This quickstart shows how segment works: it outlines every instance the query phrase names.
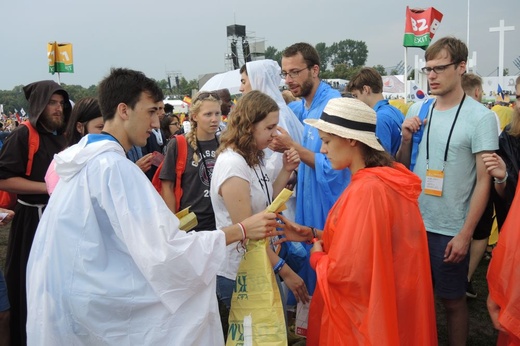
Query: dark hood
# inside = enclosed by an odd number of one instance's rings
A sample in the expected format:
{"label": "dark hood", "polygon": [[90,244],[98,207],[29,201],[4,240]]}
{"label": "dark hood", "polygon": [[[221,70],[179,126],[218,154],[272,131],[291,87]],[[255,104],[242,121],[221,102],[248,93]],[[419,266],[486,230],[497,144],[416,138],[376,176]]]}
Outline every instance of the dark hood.
{"label": "dark hood", "polygon": [[62,133],[70,117],[72,107],[70,102],[68,93],[58,84],[56,82],[49,80],[44,81],[40,81],[29,84],[23,88],[25,96],[29,103],[29,120],[32,125],[37,128],[38,119],[44,111],[52,95],[56,93],[63,95],[65,104],[63,108],[63,112],[65,119],[63,129],[57,131]]}

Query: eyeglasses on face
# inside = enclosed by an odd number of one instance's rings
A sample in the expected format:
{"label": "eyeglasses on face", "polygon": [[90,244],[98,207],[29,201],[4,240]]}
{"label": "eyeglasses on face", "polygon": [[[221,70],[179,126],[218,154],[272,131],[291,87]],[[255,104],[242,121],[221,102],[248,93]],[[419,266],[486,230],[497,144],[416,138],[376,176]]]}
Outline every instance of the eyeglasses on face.
{"label": "eyeglasses on face", "polygon": [[287,77],[288,76],[292,78],[294,78],[298,76],[300,72],[305,71],[303,70],[309,69],[309,67],[305,67],[299,70],[295,70],[287,72],[286,71],[282,71],[280,74],[281,78],[286,79]]}
{"label": "eyeglasses on face", "polygon": [[421,68],[421,71],[422,73],[427,75],[431,73],[432,71],[436,73],[437,74],[443,73],[449,66],[458,64],[460,62],[453,62],[445,65],[441,65],[430,67],[425,67]]}
{"label": "eyeglasses on face", "polygon": [[198,94],[193,103],[207,99],[211,97],[215,98],[218,101],[220,101],[220,97],[219,97],[218,93],[214,92],[203,92],[199,94]]}

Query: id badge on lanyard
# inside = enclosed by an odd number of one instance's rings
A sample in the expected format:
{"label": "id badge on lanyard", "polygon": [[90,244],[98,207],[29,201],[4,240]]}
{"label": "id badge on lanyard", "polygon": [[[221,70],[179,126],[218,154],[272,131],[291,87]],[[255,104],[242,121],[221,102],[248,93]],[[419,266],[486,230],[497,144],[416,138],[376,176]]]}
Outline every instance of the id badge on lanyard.
{"label": "id badge on lanyard", "polygon": [[441,198],[442,194],[444,175],[444,170],[436,170],[426,169],[426,176],[424,188],[424,193],[428,195],[437,196]]}
{"label": "id badge on lanyard", "polygon": [[433,170],[429,169],[429,136],[433,115],[433,111],[435,107],[435,102],[432,106],[430,113],[426,142],[426,175],[425,179],[424,192],[426,195],[430,195],[440,197],[442,196],[443,185],[444,179],[444,170],[446,166],[449,146],[450,141],[453,130],[466,95],[464,93],[455,115],[448,137],[444,154],[443,166],[442,170]]}

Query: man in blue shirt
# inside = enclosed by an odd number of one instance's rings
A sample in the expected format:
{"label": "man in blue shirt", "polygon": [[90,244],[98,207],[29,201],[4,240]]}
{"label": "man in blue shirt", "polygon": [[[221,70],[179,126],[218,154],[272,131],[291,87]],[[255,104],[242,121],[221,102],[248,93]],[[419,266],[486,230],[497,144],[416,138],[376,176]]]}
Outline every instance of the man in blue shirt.
{"label": "man in blue shirt", "polygon": [[382,94],[383,88],[383,84],[381,76],[374,68],[367,67],[362,69],[352,78],[346,89],[356,98],[360,100],[376,111],[377,118],[376,123],[376,134],[384,149],[394,157],[397,152],[401,143],[401,126],[405,116],[395,107],[389,104],[388,100],[384,99]]}
{"label": "man in blue shirt", "polygon": [[[304,124],[303,139],[301,144],[293,140],[285,130],[279,128],[281,134],[274,139],[270,149],[280,151],[293,147],[298,151],[301,161],[298,171],[298,176],[296,192],[297,205],[296,212],[296,222],[303,225],[323,229],[326,218],[330,209],[350,181],[350,171],[346,169],[338,171],[333,170],[326,156],[320,153],[321,141],[316,128]],[[304,119],[319,119],[328,101],[341,96],[339,92],[320,80],[319,76],[320,68],[320,61],[318,53],[314,47],[306,43],[297,43],[287,47],[282,56],[282,77],[292,94],[296,97],[301,98],[301,107],[291,107],[302,123]],[[299,273],[305,281],[310,295],[314,291],[315,281],[315,272],[309,268],[307,261],[304,269]]]}

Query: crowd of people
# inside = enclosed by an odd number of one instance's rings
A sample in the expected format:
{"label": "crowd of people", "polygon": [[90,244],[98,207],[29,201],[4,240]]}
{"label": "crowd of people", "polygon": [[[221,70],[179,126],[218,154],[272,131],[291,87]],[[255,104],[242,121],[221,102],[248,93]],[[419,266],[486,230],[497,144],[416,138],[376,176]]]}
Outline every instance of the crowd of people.
{"label": "crowd of people", "polygon": [[[222,345],[237,339],[228,317],[237,301],[247,296],[244,279],[238,269],[254,243],[267,242],[262,255],[270,269],[263,275],[277,284],[264,290],[267,296],[282,303],[287,326],[295,306],[308,305],[306,345],[434,345],[438,343],[434,297],[445,307],[449,345],[466,345],[468,334],[467,296],[472,276],[486,248],[495,210],[501,233],[488,273],[489,295],[487,305],[501,345],[520,345],[519,282],[518,227],[514,220],[520,197],[515,198],[520,162],[520,79],[516,84],[517,108],[504,117],[482,105],[482,80],[466,72],[467,46],[458,38],[446,37],[436,40],[426,51],[423,72],[427,77],[433,101],[414,103],[405,115],[382,96],[382,76],[373,68],[362,68],[347,84],[344,96],[320,79],[320,58],[315,48],[306,43],[294,43],[282,53],[281,67],[274,60],[249,61],[240,70],[242,95],[235,106],[227,89],[200,91],[193,97],[184,129],[156,83],[139,71],[116,67],[100,82],[98,97],[79,100],[73,105],[67,92],[54,81],[38,81],[23,88],[30,105],[28,123],[6,136],[0,155],[0,190],[18,195],[13,211],[0,207],[1,225],[11,221],[5,275],[0,272],[0,345],[87,345],[110,344],[169,345]],[[197,223],[190,232],[181,231],[175,213],[187,207],[196,215]],[[266,212],[279,193],[294,190],[283,212]],[[239,341],[258,338],[257,315],[252,312],[252,332],[244,324]],[[36,151],[31,155],[35,131],[38,137]],[[285,79],[285,95],[277,88]],[[248,277],[250,286],[258,278]],[[251,294],[247,300],[261,299]]]}

